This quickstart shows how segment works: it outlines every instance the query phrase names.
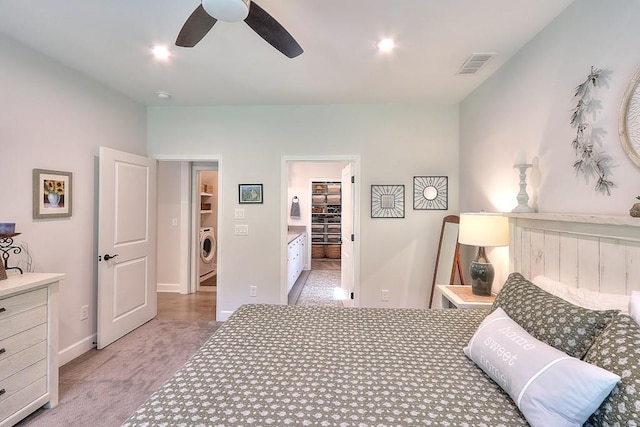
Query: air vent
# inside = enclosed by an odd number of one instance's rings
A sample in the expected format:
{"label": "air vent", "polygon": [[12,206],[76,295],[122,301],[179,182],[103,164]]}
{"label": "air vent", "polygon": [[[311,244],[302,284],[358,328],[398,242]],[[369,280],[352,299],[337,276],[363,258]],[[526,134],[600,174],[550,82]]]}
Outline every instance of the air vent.
{"label": "air vent", "polygon": [[470,56],[463,64],[458,71],[458,74],[474,74],[479,71],[482,66],[497,53],[488,52],[486,53],[475,53]]}

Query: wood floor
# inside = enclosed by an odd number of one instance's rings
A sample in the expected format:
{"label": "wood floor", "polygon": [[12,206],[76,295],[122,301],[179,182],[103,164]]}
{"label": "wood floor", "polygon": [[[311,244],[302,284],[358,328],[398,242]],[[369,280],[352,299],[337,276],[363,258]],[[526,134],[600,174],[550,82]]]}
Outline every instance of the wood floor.
{"label": "wood floor", "polygon": [[[202,283],[198,292],[184,295],[179,293],[161,292],[157,293],[158,319],[191,320],[216,320],[216,276]],[[312,260],[312,269],[317,270],[340,270],[340,260]],[[294,298],[290,298],[289,304],[294,304],[306,280],[307,273],[302,275],[296,284],[299,288]]]}
{"label": "wood floor", "polygon": [[215,320],[216,314],[216,295],[215,288],[206,287],[203,291],[185,295],[177,293],[161,292],[157,294],[158,298],[158,310],[157,319],[163,319],[186,320]]}

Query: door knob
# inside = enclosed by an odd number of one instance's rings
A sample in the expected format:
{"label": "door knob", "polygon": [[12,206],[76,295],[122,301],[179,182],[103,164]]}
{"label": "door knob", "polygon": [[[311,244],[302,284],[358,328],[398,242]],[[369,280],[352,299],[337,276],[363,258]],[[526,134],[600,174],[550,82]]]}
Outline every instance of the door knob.
{"label": "door knob", "polygon": [[107,261],[118,256],[118,254],[111,255],[107,254],[105,254],[104,257],[103,257],[105,261]]}

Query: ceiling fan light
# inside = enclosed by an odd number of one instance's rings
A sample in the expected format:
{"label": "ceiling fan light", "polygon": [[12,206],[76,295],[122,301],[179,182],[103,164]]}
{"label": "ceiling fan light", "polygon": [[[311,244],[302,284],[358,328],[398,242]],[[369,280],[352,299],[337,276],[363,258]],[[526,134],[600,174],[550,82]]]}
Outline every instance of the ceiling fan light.
{"label": "ceiling fan light", "polygon": [[202,0],[202,6],[207,13],[218,20],[228,22],[238,22],[243,20],[248,16],[250,0]]}

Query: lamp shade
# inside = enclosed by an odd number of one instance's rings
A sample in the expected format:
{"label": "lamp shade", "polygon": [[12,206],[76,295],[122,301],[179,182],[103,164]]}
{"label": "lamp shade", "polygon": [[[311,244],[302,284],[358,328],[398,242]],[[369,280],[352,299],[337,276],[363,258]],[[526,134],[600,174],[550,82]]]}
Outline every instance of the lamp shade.
{"label": "lamp shade", "polygon": [[464,213],[460,215],[459,228],[459,235],[458,239],[459,243],[467,245],[488,247],[486,246],[505,246],[509,244],[508,222],[508,218],[500,214],[484,213]]}

